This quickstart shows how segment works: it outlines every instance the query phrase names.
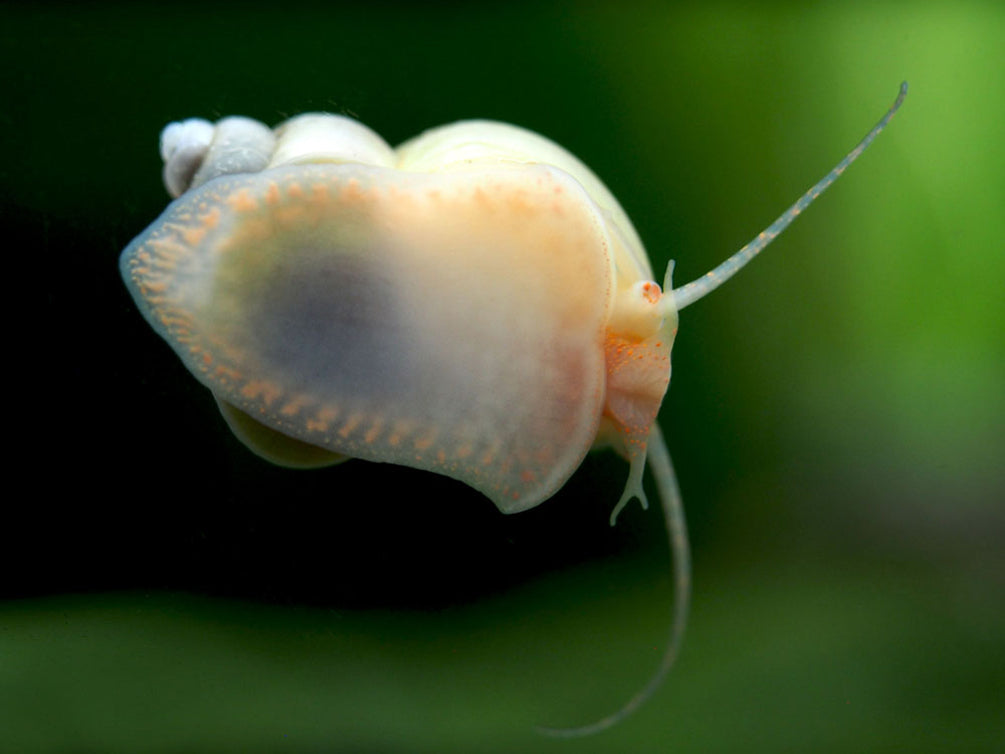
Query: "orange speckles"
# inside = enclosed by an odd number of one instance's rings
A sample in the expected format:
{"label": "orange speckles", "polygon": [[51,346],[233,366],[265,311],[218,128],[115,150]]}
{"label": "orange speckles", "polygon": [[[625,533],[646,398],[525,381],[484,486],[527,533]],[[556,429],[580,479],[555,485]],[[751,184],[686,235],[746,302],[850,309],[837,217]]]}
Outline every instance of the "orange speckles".
{"label": "orange speckles", "polygon": [[176,313],[170,310],[160,311],[159,320],[168,329],[173,330],[180,327],[186,328],[192,325],[190,318],[184,315]]}
{"label": "orange speckles", "polygon": [[205,228],[189,228],[182,233],[182,237],[185,242],[191,246],[197,246],[203,239],[207,232]]}
{"label": "orange speckles", "polygon": [[180,244],[173,238],[166,238],[151,241],[149,247],[153,253],[153,257],[150,261],[151,264],[160,267],[169,268],[173,266],[176,260],[190,256],[191,252],[189,248]]}
{"label": "orange speckles", "polygon": [[311,201],[318,204],[323,204],[328,202],[329,198],[329,188],[327,184],[318,182],[311,186]]}
{"label": "orange speckles", "polygon": [[266,203],[271,206],[275,206],[279,204],[281,200],[281,197],[278,185],[275,181],[270,181],[266,189],[264,197]]}
{"label": "orange speckles", "polygon": [[362,414],[357,412],[349,417],[338,432],[339,436],[345,439],[361,424],[364,418]]}
{"label": "orange speckles", "polygon": [[222,382],[229,380],[235,381],[239,381],[243,378],[241,372],[231,367],[221,364],[213,370],[212,376]]}
{"label": "orange speckles", "polygon": [[350,178],[341,188],[338,193],[338,200],[343,203],[348,204],[363,204],[368,198],[368,193],[357,178]]}
{"label": "orange speckles", "polygon": [[413,442],[413,447],[419,451],[424,451],[429,449],[435,441],[438,433],[434,430],[430,430],[423,435],[417,438]]}
{"label": "orange speckles", "polygon": [[[390,200],[393,204],[397,204],[401,200],[405,200],[410,202],[414,202],[414,196],[411,192],[404,191],[393,184],[383,187],[385,197]],[[427,196],[428,199],[431,195],[432,191]]]}
{"label": "orange speckles", "polygon": [[395,423],[393,426],[387,439],[388,445],[392,447],[398,447],[405,438],[410,435],[413,429],[412,423],[408,421],[403,420]]}
{"label": "orange speckles", "polygon": [[477,186],[472,193],[472,198],[475,203],[483,207],[488,207],[490,203],[489,198],[486,192],[482,187]]}
{"label": "orange speckles", "polygon": [[[284,416],[293,416],[297,414],[311,402],[305,395],[297,395],[283,405],[280,409],[279,413]],[[328,409],[326,406],[319,414],[325,411],[330,410],[334,413],[334,409]]]}
{"label": "orange speckles", "polygon": [[326,431],[329,426],[329,422],[324,421],[311,418],[313,419],[307,419],[304,424],[305,428],[310,432],[320,433]]}
{"label": "orange speckles", "polygon": [[[514,190],[504,194],[497,200],[493,209],[497,211],[503,208],[518,217],[528,218],[540,214],[540,208],[537,197],[530,197],[526,191]],[[554,212],[559,213],[557,202],[551,208]],[[546,247],[551,244],[541,243]]]}
{"label": "orange speckles", "polygon": [[364,435],[364,442],[371,444],[378,438],[385,422],[381,419],[376,419]]}
{"label": "orange speckles", "polygon": [[157,249],[160,253],[149,261],[150,268],[161,273],[173,274],[178,268],[182,258],[188,256],[187,250],[182,247],[173,246]]}
{"label": "orange speckles", "polygon": [[227,198],[226,203],[235,211],[241,213],[254,211],[258,209],[258,202],[250,193],[247,188],[241,188]]}
{"label": "orange speckles", "polygon": [[253,400],[260,399],[266,406],[270,405],[274,402],[283,394],[283,390],[274,383],[266,380],[254,380],[248,382],[241,388],[240,393],[243,397]]}
{"label": "orange speckles", "polygon": [[199,221],[203,226],[205,228],[212,229],[218,226],[221,219],[221,210],[215,206],[199,216]]}
{"label": "orange speckles", "polygon": [[[334,406],[327,405],[320,408],[317,412],[314,417],[307,418],[304,422],[304,426],[308,432],[319,433],[325,432],[329,427],[339,412]],[[305,396],[298,396],[280,411],[286,414],[286,409],[291,406],[298,407],[310,402]]]}

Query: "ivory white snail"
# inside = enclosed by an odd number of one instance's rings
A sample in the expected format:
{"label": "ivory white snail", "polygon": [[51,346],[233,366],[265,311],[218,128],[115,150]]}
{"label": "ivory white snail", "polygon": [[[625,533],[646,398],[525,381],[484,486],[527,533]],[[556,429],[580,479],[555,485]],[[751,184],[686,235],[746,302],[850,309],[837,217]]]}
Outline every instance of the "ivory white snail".
{"label": "ivory white snail", "polygon": [[670,354],[680,310],[718,287],[765,247],[854,161],[891,119],[907,94],[904,83],[893,106],[855,149],[747,246],[701,278],[672,290],[670,264],[661,287],[655,280],[644,247],[622,207],[598,178],[572,154],[535,133],[497,122],[466,121],[431,130],[393,150],[369,128],[347,117],[318,114],[299,115],[272,130],[252,119],[192,120],[168,125],[161,138],[165,185],[176,200],[120,256],[123,277],[144,316],[216,398],[229,427],[251,450],[272,462],[293,467],[317,467],[354,457],[423,468],[453,477],[485,493],[505,514],[526,510],[546,500],[568,480],[591,448],[611,445],[631,462],[626,486],[610,520],[635,496],[646,506],[641,477],[647,456],[658,487],[671,540],[675,578],[674,616],[665,656],[650,682],[617,712],[589,726],[542,731],[563,737],[597,732],[623,719],[653,694],[677,656],[685,627],[690,585],[687,534],[676,480],[656,418],[670,380]]}

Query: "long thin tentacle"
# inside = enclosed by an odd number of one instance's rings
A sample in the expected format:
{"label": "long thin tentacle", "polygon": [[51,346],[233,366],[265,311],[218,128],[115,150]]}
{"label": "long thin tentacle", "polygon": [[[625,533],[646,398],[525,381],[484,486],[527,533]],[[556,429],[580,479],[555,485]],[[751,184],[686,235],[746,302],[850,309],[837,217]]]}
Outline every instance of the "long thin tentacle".
{"label": "long thin tentacle", "polygon": [[650,430],[648,445],[648,462],[659,491],[669,543],[674,586],[670,631],[665,650],[659,666],[648,682],[617,711],[591,724],[570,728],[537,727],[538,731],[551,737],[568,738],[587,736],[604,730],[619,723],[638,709],[656,692],[675,663],[681,648],[688,618],[691,587],[691,572],[690,549],[685,514],[677,480],[668,449],[657,423]]}
{"label": "long thin tentacle", "polygon": [[831,171],[815,184],[757,237],[715,268],[699,278],[674,290],[673,297],[667,297],[679,311],[717,288],[736,273],[769,244],[802,212],[821,194],[836,181],[849,165],[857,159],[886,126],[902,104],[907,93],[907,82],[903,82],[896,100],[884,116],[869,132]]}

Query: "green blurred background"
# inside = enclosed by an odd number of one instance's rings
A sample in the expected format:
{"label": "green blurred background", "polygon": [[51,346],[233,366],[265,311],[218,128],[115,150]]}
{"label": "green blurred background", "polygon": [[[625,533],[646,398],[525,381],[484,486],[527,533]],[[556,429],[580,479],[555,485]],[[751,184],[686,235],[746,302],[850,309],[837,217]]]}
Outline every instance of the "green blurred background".
{"label": "green blurred background", "polygon": [[[8,323],[9,408],[19,445],[9,458],[4,602],[0,607],[0,752],[432,752],[1001,751],[1005,737],[1005,294],[1005,146],[1005,5],[989,2],[721,3],[299,3],[0,5],[1,206],[15,315]],[[613,710],[648,677],[662,650],[672,592],[660,515],[631,507],[612,530],[605,521],[626,477],[623,462],[594,454],[560,494],[534,511],[504,518],[478,493],[430,474],[358,462],[318,472],[281,471],[256,460],[229,436],[210,398],[142,321],[117,277],[117,253],[164,209],[156,136],[171,119],[244,114],[272,124],[302,111],[325,110],[357,116],[394,144],[426,128],[464,117],[493,117],[535,129],[574,151],[604,179],[632,217],[658,272],[674,257],[679,283],[699,276],[757,233],[848,150],[884,112],[904,78],[912,87],[905,106],[871,150],[755,264],[714,296],[682,313],[670,395],[661,413],[692,525],[695,575],[692,619],[681,663],[655,698],[625,724],[592,739],[558,743],[535,735],[533,724],[581,725]]]}

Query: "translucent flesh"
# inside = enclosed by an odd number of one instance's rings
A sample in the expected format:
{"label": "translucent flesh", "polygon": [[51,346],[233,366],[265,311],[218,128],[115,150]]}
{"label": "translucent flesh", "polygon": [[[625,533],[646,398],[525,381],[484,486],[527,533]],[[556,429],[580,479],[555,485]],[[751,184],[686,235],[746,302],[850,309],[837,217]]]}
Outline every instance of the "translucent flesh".
{"label": "translucent flesh", "polygon": [[560,170],[539,166],[432,175],[357,165],[306,165],[218,179],[184,196],[123,253],[123,274],[149,321],[170,342],[192,372],[223,401],[278,432],[333,453],[424,468],[455,477],[482,491],[507,513],[527,509],[552,495],[576,469],[595,438],[604,396],[604,326],[613,293],[612,265],[605,226],[579,185]]}

